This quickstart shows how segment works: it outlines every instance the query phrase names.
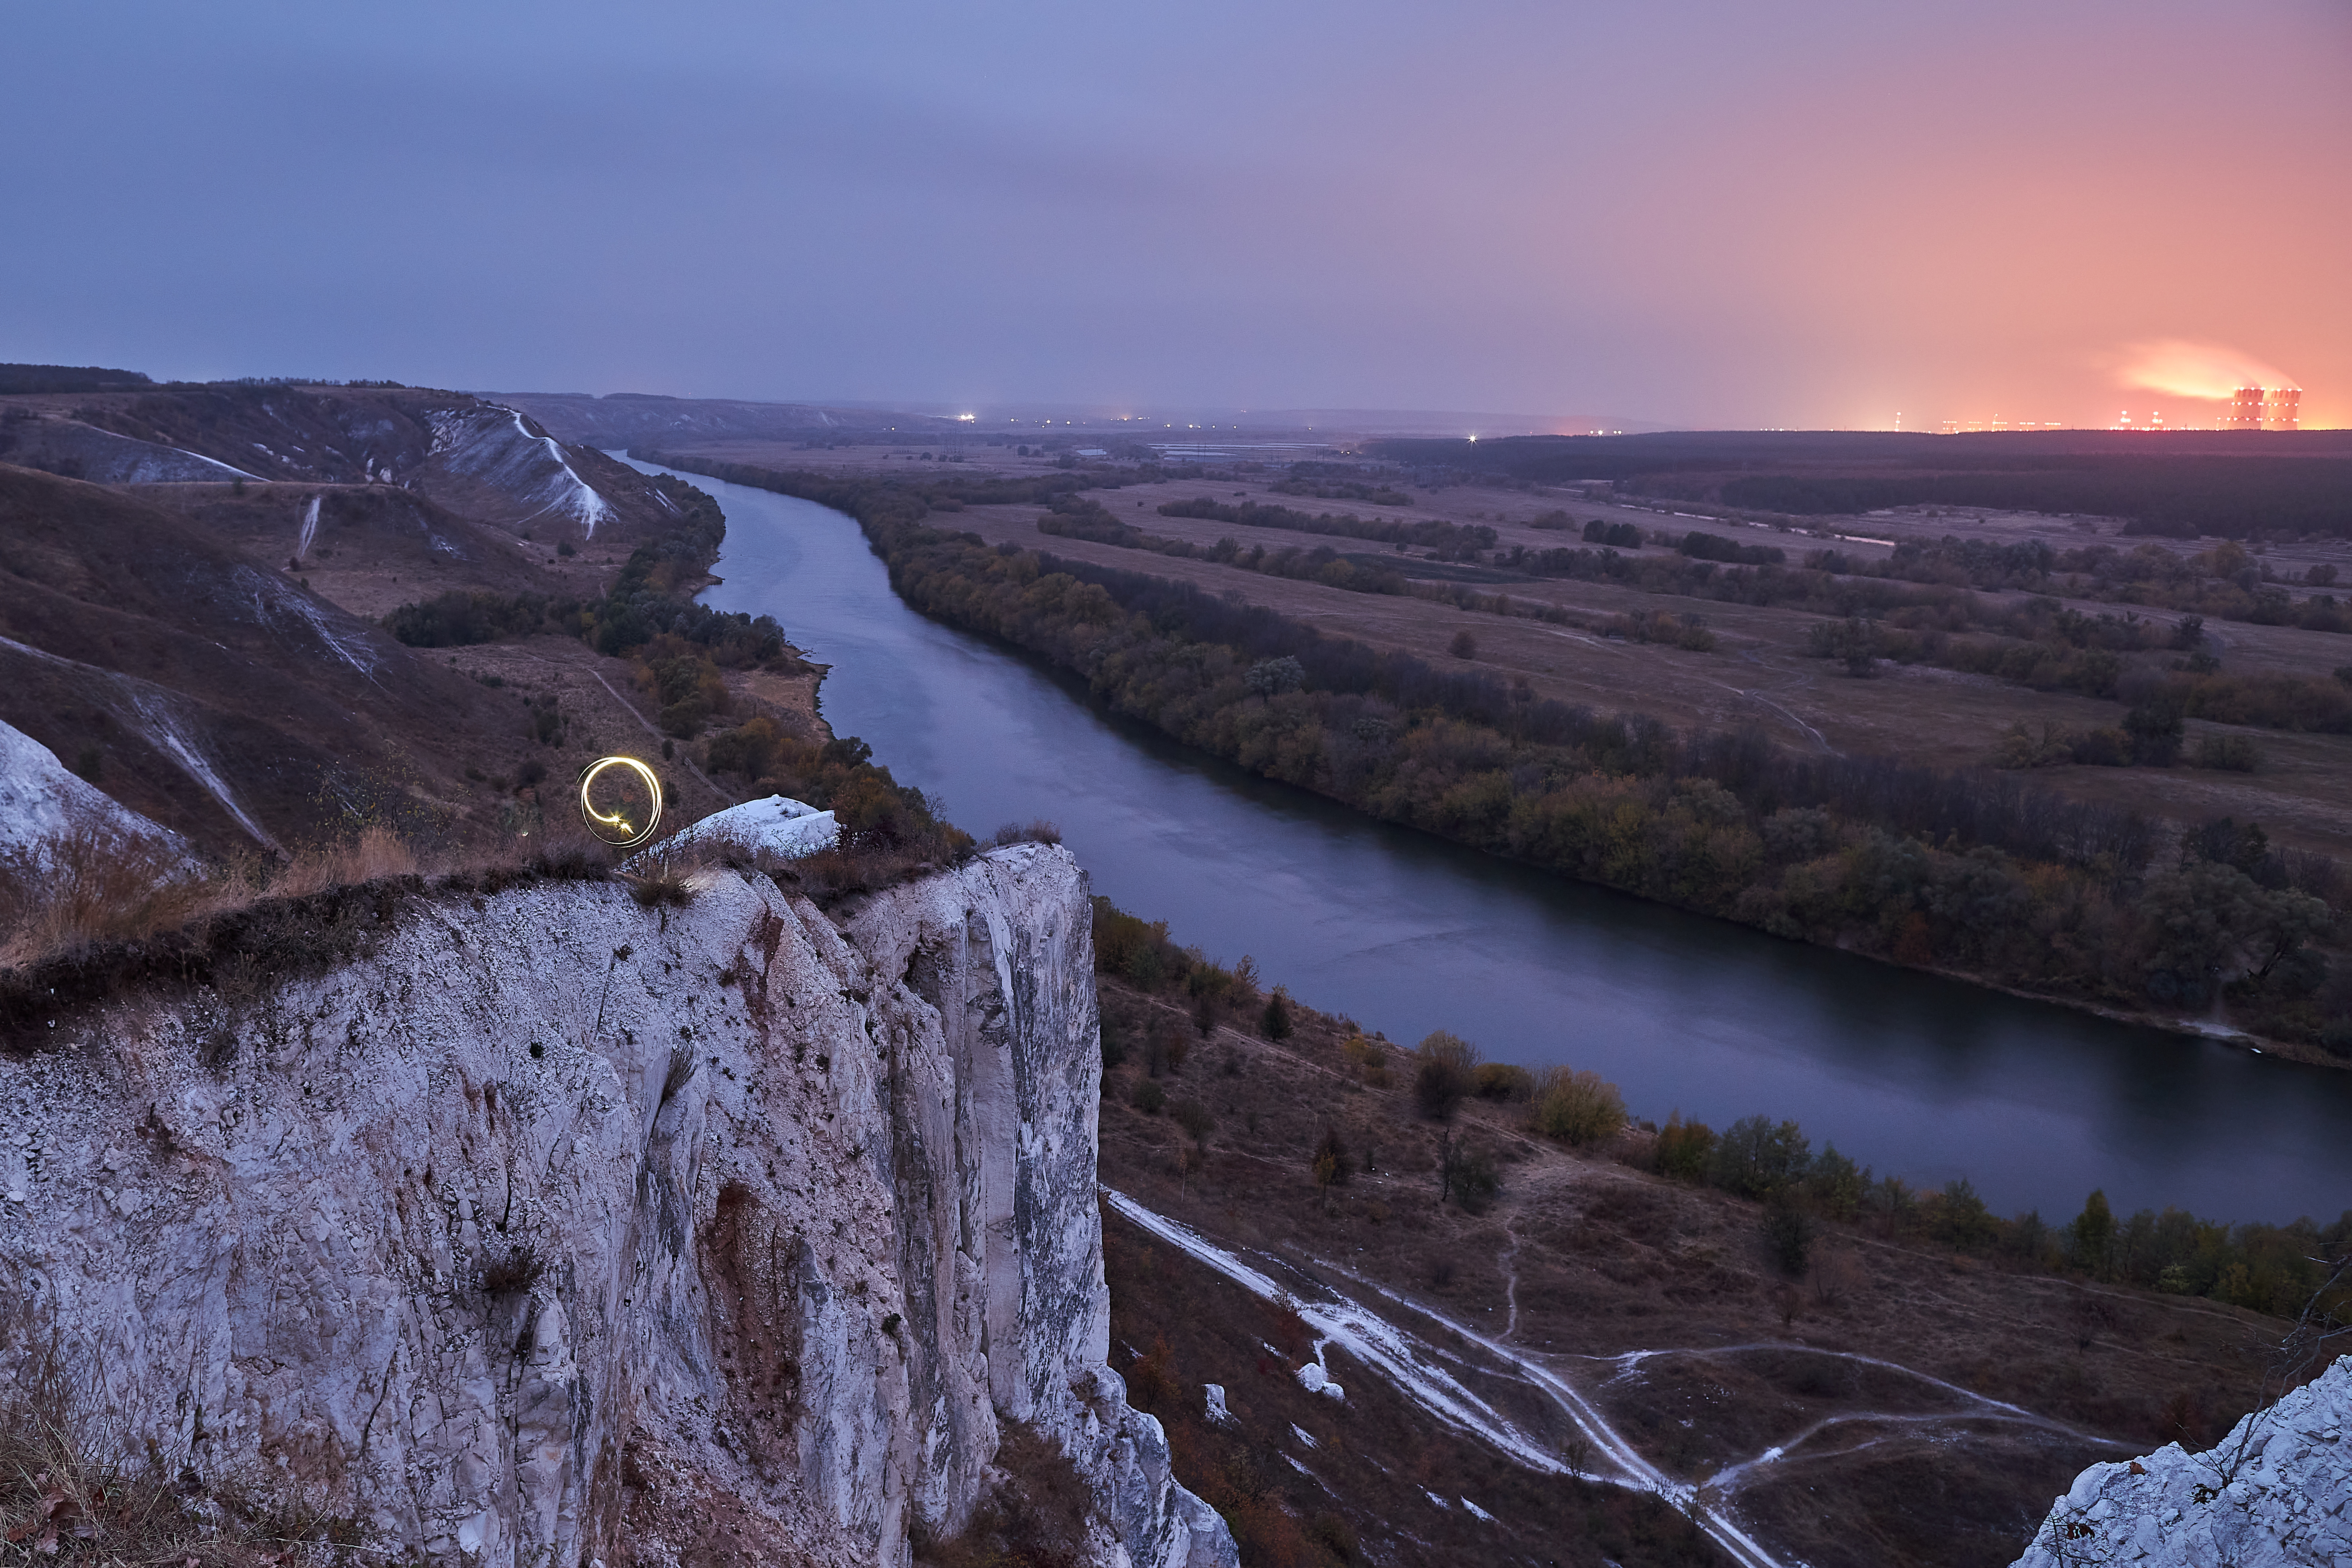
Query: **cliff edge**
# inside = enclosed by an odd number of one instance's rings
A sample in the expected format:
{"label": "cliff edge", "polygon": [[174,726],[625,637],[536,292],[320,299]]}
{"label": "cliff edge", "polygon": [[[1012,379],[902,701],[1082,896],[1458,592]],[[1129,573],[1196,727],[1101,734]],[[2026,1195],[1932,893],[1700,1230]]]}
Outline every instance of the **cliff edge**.
{"label": "cliff edge", "polygon": [[2015,1568],[2054,1568],[2076,1564],[2142,1565],[2146,1568],[2203,1568],[2213,1563],[2242,1568],[2320,1568],[2352,1562],[2352,1357],[2345,1357],[2268,1409],[2248,1415],[2212,1450],[2191,1455],[2176,1443],[2137,1460],[2093,1466],[2061,1497]]}
{"label": "cliff edge", "polygon": [[614,883],[541,884],[474,899],[419,899],[373,952],[314,978],[278,979],[257,953],[247,984],[191,994],[131,997],[57,1023],[49,1048],[0,1065],[0,1289],[24,1304],[5,1329],[11,1378],[47,1355],[94,1389],[132,1445],[206,1483],[289,1499],[354,1542],[452,1564],[907,1563],[913,1536],[953,1534],[986,1492],[1008,1424],[1024,1424],[1068,1458],[1091,1496],[1086,1554],[1130,1568],[1201,1568],[1236,1561],[1223,1521],[1171,1479],[1163,1435],[1109,1371],[1096,1169],[1099,1061],[1086,884],[1066,852],[1022,844],[825,914],[760,877],[717,869],[686,909],[646,910]]}

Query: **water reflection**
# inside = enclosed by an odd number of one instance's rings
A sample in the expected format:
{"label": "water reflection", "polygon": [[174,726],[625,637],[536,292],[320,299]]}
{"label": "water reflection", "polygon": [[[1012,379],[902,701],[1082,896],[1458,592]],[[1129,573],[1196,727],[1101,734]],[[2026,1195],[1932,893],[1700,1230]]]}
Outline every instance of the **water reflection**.
{"label": "water reflection", "polygon": [[1045,816],[1057,822],[1100,891],[1227,960],[1247,953],[1301,996],[1406,1042],[1442,1026],[1476,1040],[1491,1058],[1593,1067],[1622,1084],[1635,1112],[1662,1119],[1671,1108],[1720,1125],[1749,1112],[1799,1118],[1813,1136],[1880,1170],[1933,1184],[1966,1173],[1996,1208],[2070,1217],[2095,1184],[2121,1209],[2177,1204],[2217,1218],[2331,1217],[2352,1202],[2352,1079],[1910,974],[1560,879],[1447,845],[1188,752],[1149,728],[1100,711],[1074,680],[906,610],[851,521],[811,503],[688,476],[719,496],[730,522],[711,605],[777,616],[793,640],[833,667],[822,700],[835,730],[865,737],[899,778],[937,793],[967,828]]}

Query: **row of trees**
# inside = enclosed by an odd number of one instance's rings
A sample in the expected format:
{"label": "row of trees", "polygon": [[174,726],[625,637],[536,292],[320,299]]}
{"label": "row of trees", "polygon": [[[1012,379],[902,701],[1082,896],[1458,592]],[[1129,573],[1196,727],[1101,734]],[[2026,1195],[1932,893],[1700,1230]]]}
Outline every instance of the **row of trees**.
{"label": "row of trees", "polygon": [[[1473,1099],[1523,1109],[1528,1131],[1572,1147],[1601,1150],[1636,1168],[1761,1204],[1766,1240],[1789,1273],[1802,1273],[1811,1243],[1824,1224],[1858,1227],[1889,1239],[1932,1243],[2024,1270],[2080,1275],[2273,1312],[2292,1312],[2306,1302],[2352,1242],[2352,1209],[2323,1226],[2306,1216],[2286,1225],[2212,1222],[2176,1208],[2116,1215],[2099,1190],[2071,1222],[2052,1223],[2034,1209],[2007,1218],[1993,1213],[1965,1177],[1934,1189],[1878,1174],[1827,1144],[1817,1149],[1798,1121],[1755,1115],[1719,1131],[1673,1112],[1663,1125],[1632,1121],[1620,1089],[1591,1070],[1486,1061],[1474,1043],[1440,1029],[1406,1051],[1349,1027],[1337,1047],[1338,1064],[1372,1089],[1405,1088],[1420,1117],[1444,1124]],[[1097,969],[1150,994],[1175,994],[1192,1003],[1202,1032],[1236,1014],[1277,1041],[1292,1034],[1294,1006],[1280,989],[1264,993],[1249,959],[1229,969],[1171,941],[1164,922],[1146,921],[1097,897],[1094,918]],[[2220,822],[2189,836],[2185,885],[2168,909],[2168,919],[2200,919],[2221,899],[2216,867],[2278,880],[2284,873],[2258,829]],[[1496,1162],[1471,1139],[1449,1134],[1440,1147],[1439,1197],[1477,1211],[1498,1194],[1503,1177]],[[1308,1173],[1322,1187],[1346,1184],[1354,1158],[1333,1129],[1311,1151]],[[1150,1074],[1182,1068],[1184,1041],[1173,1035],[1148,1044]],[[1125,1059],[1126,1048],[1106,1026],[1105,1065]],[[2323,1304],[2330,1311],[2352,1310],[2350,1299]]]}

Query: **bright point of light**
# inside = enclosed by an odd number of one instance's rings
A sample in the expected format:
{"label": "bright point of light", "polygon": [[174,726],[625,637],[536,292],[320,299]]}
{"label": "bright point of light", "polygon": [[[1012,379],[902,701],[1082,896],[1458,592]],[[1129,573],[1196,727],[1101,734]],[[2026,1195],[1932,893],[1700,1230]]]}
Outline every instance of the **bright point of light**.
{"label": "bright point of light", "polygon": [[960,422],[973,422],[976,418],[976,415],[966,413],[956,416]]}

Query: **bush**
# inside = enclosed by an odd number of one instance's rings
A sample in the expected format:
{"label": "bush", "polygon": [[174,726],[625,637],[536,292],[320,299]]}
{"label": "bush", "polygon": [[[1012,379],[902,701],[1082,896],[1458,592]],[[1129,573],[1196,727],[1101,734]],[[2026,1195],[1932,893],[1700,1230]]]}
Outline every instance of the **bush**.
{"label": "bush", "polygon": [[1492,1100],[1524,1103],[1533,1099],[1535,1080],[1528,1069],[1518,1065],[1496,1062],[1480,1064],[1474,1073],[1475,1091],[1479,1098]]}
{"label": "bush", "polygon": [[1477,640],[1470,631],[1465,629],[1457,631],[1448,645],[1450,654],[1457,659],[1469,660],[1477,658],[1478,647]]}
{"label": "bush", "polygon": [[1536,1084],[1532,1126],[1539,1134],[1578,1146],[1588,1146],[1615,1136],[1626,1125],[1626,1110],[1619,1088],[1591,1070],[1548,1068]]}
{"label": "bush", "polygon": [[1475,1089],[1476,1047],[1442,1029],[1425,1037],[1417,1049],[1419,1063],[1414,1075],[1415,1101],[1423,1115],[1437,1121],[1449,1120],[1463,1100]]}
{"label": "bush", "polygon": [[1155,1079],[1147,1077],[1138,1081],[1130,1100],[1131,1106],[1146,1114],[1158,1114],[1165,1105],[1167,1098],[1165,1091]]}
{"label": "bush", "polygon": [[1659,1133],[1655,1148],[1658,1173],[1675,1179],[1696,1183],[1704,1179],[1717,1140],[1714,1132],[1705,1122],[1684,1122],[1677,1110]]}
{"label": "bush", "polygon": [[2201,738],[2193,757],[2193,765],[2199,768],[2249,773],[2259,771],[2260,752],[2251,739],[2241,735],[2209,733]]}
{"label": "bush", "polygon": [[1215,1124],[1213,1116],[1202,1102],[1195,1099],[1188,1098],[1176,1102],[1169,1113],[1172,1121],[1188,1133],[1196,1143],[1203,1144]]}

